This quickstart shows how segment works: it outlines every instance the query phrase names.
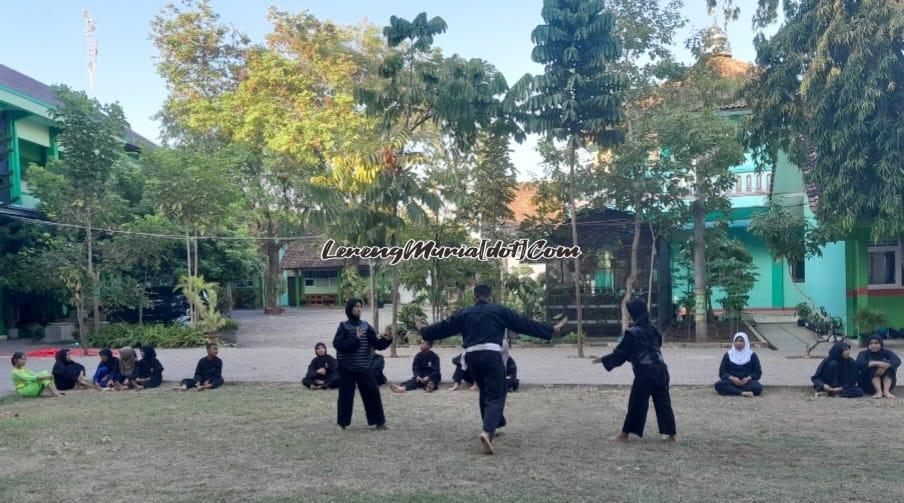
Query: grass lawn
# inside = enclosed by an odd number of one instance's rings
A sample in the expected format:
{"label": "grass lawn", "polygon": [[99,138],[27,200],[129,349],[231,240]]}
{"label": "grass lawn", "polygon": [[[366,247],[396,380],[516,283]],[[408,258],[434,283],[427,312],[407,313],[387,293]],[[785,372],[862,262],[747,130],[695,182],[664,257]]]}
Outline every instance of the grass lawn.
{"label": "grass lawn", "polygon": [[770,389],[761,399],[721,398],[709,388],[672,388],[681,444],[659,443],[652,406],[645,439],[626,444],[613,444],[605,439],[620,429],[627,400],[626,387],[529,387],[509,396],[506,434],[497,441],[495,457],[480,455],[477,393],[464,391],[394,395],[383,388],[383,399],[391,431],[368,431],[358,397],[352,428],[343,432],[335,427],[335,391],[311,392],[298,385],[228,385],[217,391],[177,393],[165,389],[125,393],[74,392],[61,399],[0,398],[0,502],[96,501],[101,496],[119,501],[493,501],[814,501],[904,501],[904,399],[891,400],[815,398],[803,389]]}

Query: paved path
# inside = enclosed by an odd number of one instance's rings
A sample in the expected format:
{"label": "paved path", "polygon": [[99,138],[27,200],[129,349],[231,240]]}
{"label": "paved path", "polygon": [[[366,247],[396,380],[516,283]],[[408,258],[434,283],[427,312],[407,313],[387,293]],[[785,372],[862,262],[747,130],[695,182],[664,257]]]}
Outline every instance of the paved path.
{"label": "paved path", "polygon": [[[265,316],[250,312],[239,312],[234,315],[242,325],[237,337],[239,348],[221,347],[220,355],[224,362],[224,376],[227,381],[238,382],[258,381],[299,382],[313,354],[315,342],[324,341],[335,356],[330,341],[343,311],[336,309],[306,310],[291,310],[287,316]],[[589,359],[577,359],[575,347],[515,347],[512,353],[518,364],[519,376],[524,384],[630,384],[632,377],[630,363],[608,373],[599,365],[592,365]],[[717,347],[665,347],[663,351],[674,385],[709,385],[716,381],[718,367],[725,350]],[[764,370],[763,384],[767,386],[807,386],[819,359],[800,359],[803,354],[803,342],[797,347],[758,351]],[[158,356],[165,368],[164,379],[173,382],[192,375],[198,359],[205,354],[202,348],[186,349],[159,349]],[[417,347],[399,347],[399,358],[386,358],[386,375],[391,381],[398,382],[410,377],[411,361]],[[441,358],[444,381],[448,382],[454,369],[450,359],[459,352],[455,347],[439,347],[435,350]],[[0,395],[11,391],[9,356],[3,356],[0,365]],[[27,367],[36,370],[51,369],[54,359],[31,359]],[[11,342],[0,343],[0,356],[23,348],[23,343]],[[92,374],[99,360],[95,357],[84,358],[74,355]],[[588,355],[599,355],[611,351],[613,343],[607,347],[593,346],[585,349]],[[813,355],[824,355],[830,345],[822,343]],[[775,330],[767,325],[762,325],[770,336]]]}

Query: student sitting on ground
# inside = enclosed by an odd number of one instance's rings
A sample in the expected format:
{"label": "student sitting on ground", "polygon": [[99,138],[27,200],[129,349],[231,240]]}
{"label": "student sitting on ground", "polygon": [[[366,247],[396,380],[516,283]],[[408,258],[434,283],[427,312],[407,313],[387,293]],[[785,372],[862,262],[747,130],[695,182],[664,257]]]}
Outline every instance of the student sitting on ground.
{"label": "student sitting on ground", "polygon": [[896,370],[901,364],[900,358],[892,351],[884,348],[884,341],[879,335],[873,335],[867,339],[867,348],[859,353],[857,360],[860,372],[860,385],[864,392],[873,394],[873,398],[880,399],[884,397],[891,399],[896,398],[890,391],[896,387]]}
{"label": "student sitting on ground", "polygon": [[69,349],[64,348],[57,351],[56,357],[56,362],[51,372],[54,378],[54,382],[57,389],[63,391],[76,388],[81,389],[86,389],[92,387],[92,383],[85,375],[85,367],[73,360]]}
{"label": "student sitting on ground", "polygon": [[451,360],[455,368],[455,370],[452,377],[453,385],[448,391],[456,391],[461,387],[461,383],[464,382],[469,386],[469,390],[476,390],[477,388],[474,378],[470,370],[462,370],[461,359],[463,354],[459,354]]}
{"label": "student sitting on ground", "polygon": [[518,390],[519,383],[519,379],[517,377],[517,366],[514,359],[510,356],[509,356],[506,363],[506,378],[507,390],[510,392],[514,392]]}
{"label": "student sitting on ground", "polygon": [[715,384],[715,389],[720,395],[749,397],[758,396],[763,392],[763,387],[759,381],[762,375],[762,370],[758,357],[751,349],[747,334],[742,331],[735,335],[731,349],[724,355],[720,365],[719,372],[720,381]]}
{"label": "student sitting on ground", "polygon": [[414,357],[412,365],[413,377],[400,385],[392,385],[392,390],[397,393],[401,393],[419,388],[423,388],[428,392],[434,391],[438,386],[441,380],[440,365],[440,360],[437,354],[432,351],[433,341],[422,340],[420,344],[420,352]]}
{"label": "student sitting on ground", "polygon": [[135,381],[138,362],[136,352],[130,347],[126,346],[119,350],[120,355],[119,360],[119,370],[117,378],[113,381],[113,386],[115,390],[141,389]]}
{"label": "student sitting on ground", "polygon": [[140,348],[142,354],[142,358],[137,365],[134,382],[137,387],[150,388],[154,388],[159,387],[162,382],[162,375],[164,368],[157,358],[155,349],[152,346],[146,345]]}
{"label": "student sitting on ground", "polygon": [[850,355],[850,344],[843,342],[836,342],[830,350],[828,357],[822,360],[811,380],[816,391],[831,396],[838,396],[846,398],[854,398],[863,396],[863,392],[858,383],[858,365]]}
{"label": "student sitting on ground", "polygon": [[189,379],[183,379],[180,386],[172,389],[179,391],[185,391],[192,388],[196,388],[199,391],[218,388],[224,383],[222,376],[222,362],[218,357],[218,346],[214,343],[207,343],[206,347],[207,351],[207,355],[198,361],[195,372],[194,377]]}
{"label": "student sitting on ground", "polygon": [[378,353],[374,353],[371,367],[378,386],[382,386],[387,384],[388,380],[384,373],[385,365],[385,360],[383,356]]}
{"label": "student sitting on ground", "polygon": [[27,358],[23,352],[15,352],[12,356],[11,361],[12,365],[11,378],[17,393],[24,397],[39,397],[45,390],[49,390],[53,396],[58,398],[64,395],[57,390],[50,372],[46,371],[35,373],[26,368]]}
{"label": "student sitting on ground", "polygon": [[327,354],[327,346],[323,343],[317,343],[315,346],[315,356],[309,365],[305,376],[302,380],[302,384],[306,387],[313,390],[324,389],[336,389],[339,385],[339,377],[338,364],[335,358]]}
{"label": "student sitting on ground", "polygon": [[95,385],[104,390],[108,390],[113,388],[114,383],[118,381],[119,377],[119,359],[113,356],[111,348],[104,348],[99,351],[100,361],[94,374],[93,381]]}

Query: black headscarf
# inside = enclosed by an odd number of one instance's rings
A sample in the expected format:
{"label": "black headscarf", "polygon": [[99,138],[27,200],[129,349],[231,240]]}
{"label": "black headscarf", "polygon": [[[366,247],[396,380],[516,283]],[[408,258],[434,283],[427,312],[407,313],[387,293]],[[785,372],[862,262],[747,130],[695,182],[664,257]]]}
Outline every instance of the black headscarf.
{"label": "black headscarf", "polygon": [[[878,335],[871,335],[866,342],[866,348],[865,352],[867,360],[886,360],[887,358],[884,346],[884,341],[882,337]],[[875,339],[880,345],[880,351],[874,352],[869,349],[869,344]]]}
{"label": "black headscarf", "polygon": [[634,321],[634,325],[642,327],[647,327],[651,326],[649,314],[646,303],[640,298],[634,298],[627,303],[627,309],[629,313]]}
{"label": "black headscarf", "polygon": [[830,360],[834,360],[840,362],[844,361],[843,355],[844,351],[851,348],[850,344],[843,342],[836,342],[832,347],[829,352],[828,357]]}
{"label": "black headscarf", "polygon": [[362,300],[358,298],[350,298],[346,303],[345,308],[345,312],[347,316],[350,321],[356,321],[361,318],[357,316],[354,316],[352,311],[356,304],[363,304]]}
{"label": "black headscarf", "polygon": [[69,349],[64,348],[58,350],[55,356],[56,363],[65,365],[68,363],[66,358],[69,352]]}
{"label": "black headscarf", "polygon": [[151,345],[145,345],[140,348],[142,356],[142,360],[147,360],[152,361],[156,359],[156,351]]}

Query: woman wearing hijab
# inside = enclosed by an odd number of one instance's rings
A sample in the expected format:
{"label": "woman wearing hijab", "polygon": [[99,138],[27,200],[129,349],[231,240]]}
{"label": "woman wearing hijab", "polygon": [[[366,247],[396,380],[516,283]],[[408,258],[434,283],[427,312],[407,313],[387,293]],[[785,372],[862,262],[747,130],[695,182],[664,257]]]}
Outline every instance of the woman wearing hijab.
{"label": "woman wearing hijab", "polygon": [[142,356],[136,367],[134,383],[137,387],[150,388],[154,388],[159,387],[162,382],[162,373],[164,368],[157,358],[155,349],[149,345],[145,345],[140,348]]}
{"label": "woman wearing hijab", "polygon": [[860,385],[864,392],[873,394],[873,398],[880,399],[884,397],[891,399],[896,398],[890,391],[896,387],[896,370],[901,364],[900,358],[892,351],[884,348],[884,342],[881,336],[873,335],[867,339],[867,349],[860,352],[857,358],[857,363],[860,370]]}
{"label": "woman wearing hijab", "polygon": [[113,356],[111,348],[104,348],[99,351],[100,360],[93,378],[94,384],[100,388],[106,390],[112,389],[115,383],[119,381],[119,359]]}
{"label": "woman wearing hijab", "polygon": [[55,385],[58,390],[68,390],[76,388],[85,389],[91,387],[91,382],[85,375],[85,367],[73,360],[69,349],[64,348],[57,351],[55,356],[56,360],[52,370]]}
{"label": "woman wearing hijab", "polygon": [[752,351],[747,334],[739,331],[734,337],[732,346],[722,359],[719,370],[719,380],[715,385],[715,390],[722,396],[737,396],[750,397],[762,395],[763,387],[759,381],[762,376],[761,364],[756,354]]}
{"label": "woman wearing hijab", "polygon": [[383,350],[391,344],[392,336],[388,334],[378,335],[368,323],[360,318],[363,303],[360,299],[352,298],[346,303],[345,310],[348,319],[339,324],[333,342],[338,358],[340,379],[337,406],[337,423],[339,428],[344,430],[351,424],[355,387],[359,390],[365,409],[368,424],[374,429],[382,430],[387,428],[378,385],[373,370],[373,350]]}
{"label": "woman wearing hijab", "polygon": [[302,384],[306,387],[313,390],[326,389],[334,389],[339,387],[339,373],[337,360],[327,354],[327,349],[325,343],[317,343],[315,346],[315,355],[308,367],[306,375],[302,380]]}
{"label": "woman wearing hijab", "polygon": [[676,442],[676,425],[669,394],[669,372],[661,353],[662,336],[650,321],[646,304],[641,298],[633,298],[627,305],[627,309],[635,323],[626,331],[621,341],[610,355],[593,360],[593,363],[602,363],[608,372],[630,360],[635,377],[630,394],[627,413],[621,432],[611,439],[622,442],[628,440],[631,433],[642,437],[649,405],[649,399],[653,399],[660,435],[666,435],[669,442]]}
{"label": "woman wearing hijab", "polygon": [[130,389],[137,387],[135,382],[137,365],[137,357],[135,352],[131,347],[125,346],[120,349],[119,366],[118,378],[114,384],[115,390]]}
{"label": "woman wearing hijab", "polygon": [[21,352],[15,352],[12,356],[11,361],[12,367],[11,374],[11,378],[17,393],[21,396],[26,397],[39,397],[45,390],[49,390],[53,396],[58,398],[63,396],[64,394],[58,391],[53,381],[53,377],[50,372],[42,371],[35,373],[26,368],[27,358],[25,354]]}
{"label": "woman wearing hijab", "polygon": [[850,355],[850,344],[843,342],[836,342],[830,350],[828,357],[822,360],[811,380],[817,393],[823,393],[829,396],[838,396],[846,398],[854,398],[863,396],[863,392],[858,383],[858,366],[856,362]]}

